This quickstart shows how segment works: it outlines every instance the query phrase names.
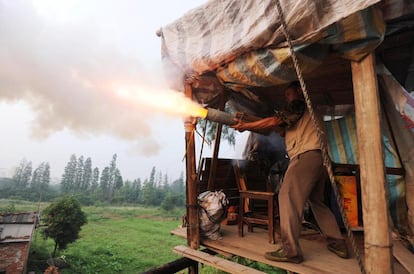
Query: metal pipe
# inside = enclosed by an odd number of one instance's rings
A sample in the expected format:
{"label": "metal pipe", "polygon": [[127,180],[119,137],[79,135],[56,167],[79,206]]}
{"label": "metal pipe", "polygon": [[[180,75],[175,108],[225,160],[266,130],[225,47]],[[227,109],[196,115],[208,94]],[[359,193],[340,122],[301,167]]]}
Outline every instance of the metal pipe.
{"label": "metal pipe", "polygon": [[240,119],[246,122],[250,122],[259,120],[261,118],[254,116],[238,112],[234,114],[230,114],[230,113],[211,108],[207,108],[207,114],[205,118],[206,119],[211,121],[225,124],[231,126],[237,124],[237,120],[234,119]]}
{"label": "metal pipe", "polygon": [[228,125],[233,125],[237,124],[237,121],[233,120],[237,117],[229,113],[215,109],[211,108],[207,108],[207,115],[205,119],[216,122],[221,123]]}

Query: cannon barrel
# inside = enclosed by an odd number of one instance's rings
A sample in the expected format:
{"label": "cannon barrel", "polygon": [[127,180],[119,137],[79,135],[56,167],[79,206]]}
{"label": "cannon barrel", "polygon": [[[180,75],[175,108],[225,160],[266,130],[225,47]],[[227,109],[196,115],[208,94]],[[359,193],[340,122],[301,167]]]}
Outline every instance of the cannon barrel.
{"label": "cannon barrel", "polygon": [[239,119],[243,120],[245,122],[251,122],[256,121],[261,119],[262,118],[251,115],[248,115],[244,113],[238,112],[234,114],[231,114],[227,112],[211,108],[207,108],[207,114],[205,118],[205,119],[216,122],[222,123],[231,126],[237,124],[236,118]]}
{"label": "cannon barrel", "polygon": [[237,117],[227,112],[226,112],[211,108],[207,108],[207,115],[205,119],[216,122],[222,123],[228,125],[234,125],[238,122],[234,120]]}

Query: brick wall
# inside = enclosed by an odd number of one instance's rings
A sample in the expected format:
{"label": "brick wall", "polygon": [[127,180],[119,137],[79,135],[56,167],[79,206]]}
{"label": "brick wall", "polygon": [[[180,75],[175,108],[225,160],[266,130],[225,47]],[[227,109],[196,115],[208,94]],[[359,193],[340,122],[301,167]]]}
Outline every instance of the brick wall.
{"label": "brick wall", "polygon": [[17,274],[24,273],[27,261],[28,254],[29,242],[17,242],[13,243],[4,243],[0,244],[0,273],[13,274]]}

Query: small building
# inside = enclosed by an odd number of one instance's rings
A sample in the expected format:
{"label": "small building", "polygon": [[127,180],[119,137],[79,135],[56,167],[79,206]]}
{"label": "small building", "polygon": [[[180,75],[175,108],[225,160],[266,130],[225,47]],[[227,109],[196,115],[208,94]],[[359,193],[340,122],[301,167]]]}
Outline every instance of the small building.
{"label": "small building", "polygon": [[26,269],[29,253],[31,240],[37,224],[38,224],[38,214],[35,212],[27,212],[23,213],[16,213],[0,214],[0,273],[15,274],[22,273],[26,273]]}

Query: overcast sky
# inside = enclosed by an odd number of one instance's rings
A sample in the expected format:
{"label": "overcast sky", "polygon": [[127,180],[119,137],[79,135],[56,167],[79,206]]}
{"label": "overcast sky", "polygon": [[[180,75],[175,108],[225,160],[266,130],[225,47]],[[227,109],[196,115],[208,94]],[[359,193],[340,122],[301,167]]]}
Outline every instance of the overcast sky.
{"label": "overcast sky", "polygon": [[[184,169],[184,131],[182,117],[164,114],[139,100],[131,101],[119,95],[126,89],[133,87],[149,94],[154,94],[165,90],[162,74],[160,56],[161,39],[155,35],[156,30],[180,17],[187,11],[204,3],[202,0],[153,1],[119,0],[0,0],[0,153],[0,176],[10,175],[23,158],[32,162],[35,169],[41,162],[50,162],[52,177],[60,178],[71,155],[91,157],[93,165],[101,170],[110,163],[113,153],[118,155],[117,163],[124,179],[147,178],[153,166],[174,180]],[[240,157],[241,144],[237,148],[227,147],[220,153],[226,157]]]}

